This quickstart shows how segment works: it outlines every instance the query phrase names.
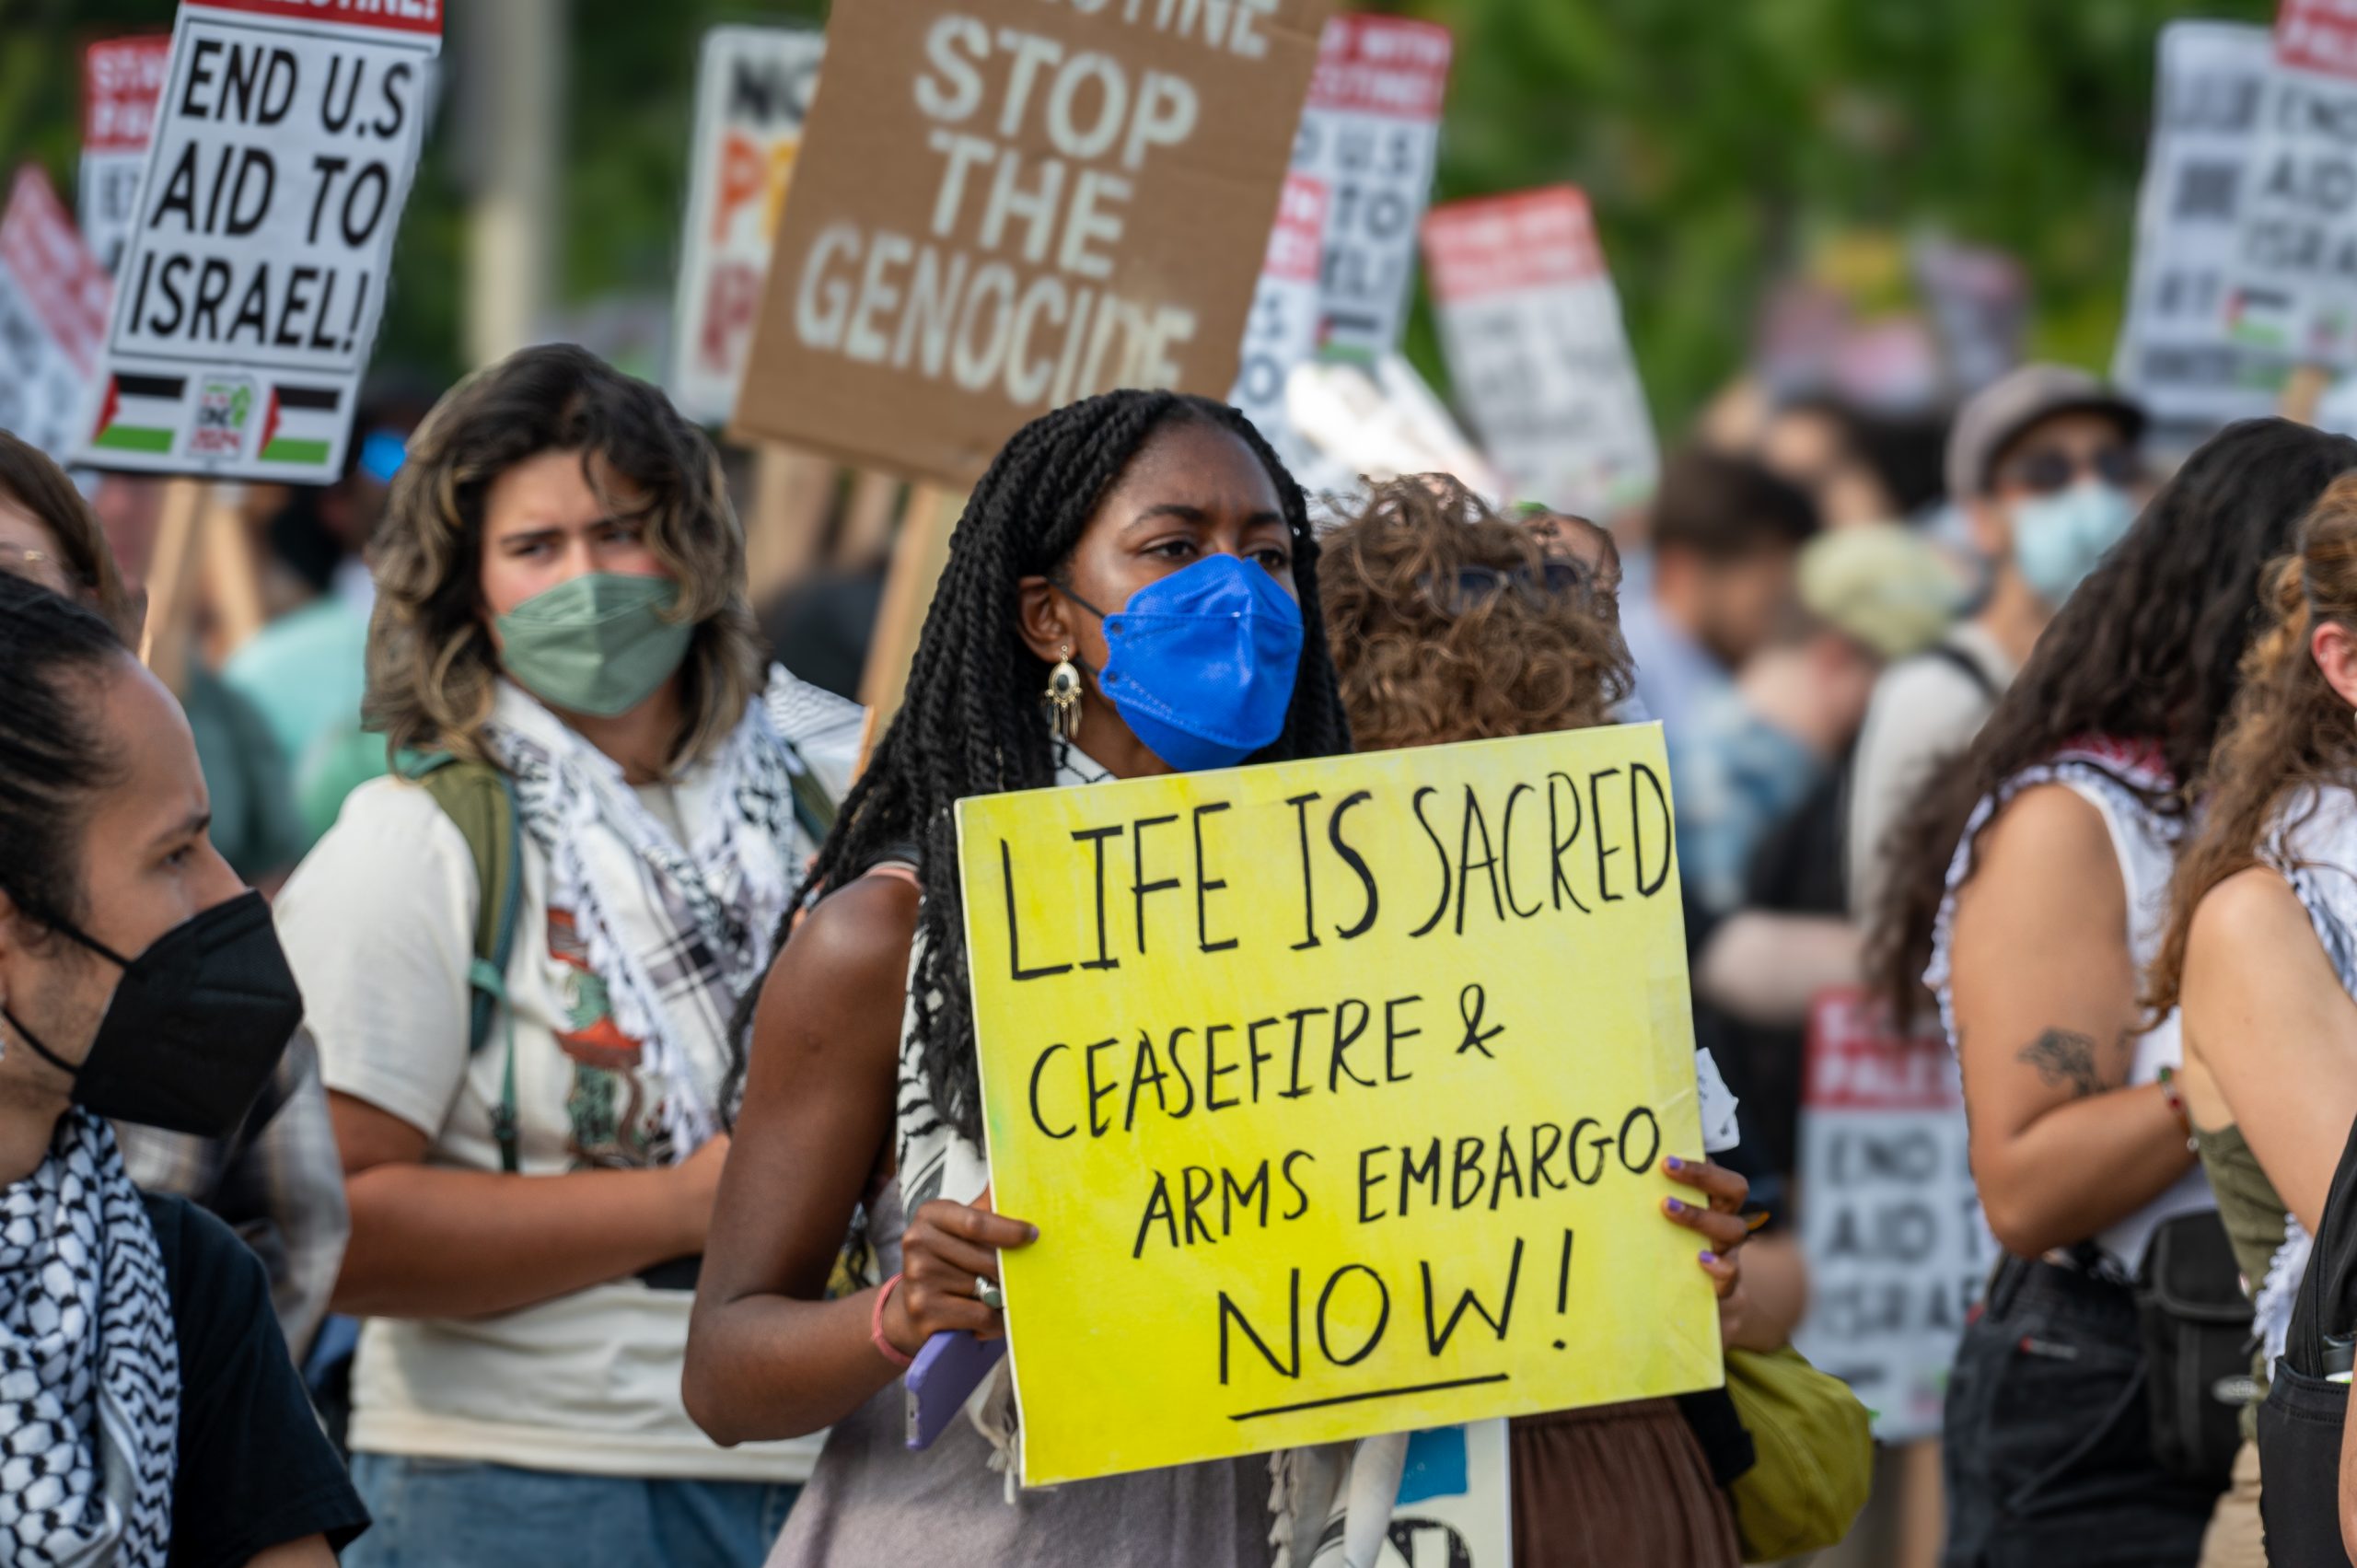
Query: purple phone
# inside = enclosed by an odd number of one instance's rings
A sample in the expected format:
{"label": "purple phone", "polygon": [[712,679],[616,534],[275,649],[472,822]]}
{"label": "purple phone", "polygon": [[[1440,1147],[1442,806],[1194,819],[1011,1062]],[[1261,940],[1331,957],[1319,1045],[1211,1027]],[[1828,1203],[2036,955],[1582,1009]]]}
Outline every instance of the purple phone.
{"label": "purple phone", "polygon": [[913,1451],[930,1446],[1005,1353],[1006,1341],[1002,1337],[983,1342],[966,1330],[944,1330],[932,1335],[904,1376],[907,1425],[906,1446]]}

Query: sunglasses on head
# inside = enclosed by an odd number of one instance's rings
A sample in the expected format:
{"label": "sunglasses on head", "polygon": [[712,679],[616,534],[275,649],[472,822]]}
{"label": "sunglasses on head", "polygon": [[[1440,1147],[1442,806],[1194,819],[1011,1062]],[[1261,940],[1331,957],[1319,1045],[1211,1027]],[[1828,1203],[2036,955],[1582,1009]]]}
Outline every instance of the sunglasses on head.
{"label": "sunglasses on head", "polygon": [[2141,457],[2134,448],[2125,445],[2107,446],[2084,458],[2056,447],[2031,448],[2007,462],[2002,473],[2006,482],[2041,495],[2050,495],[2070,488],[2088,476],[2121,489],[2132,488],[2144,475]]}
{"label": "sunglasses on head", "polygon": [[1425,583],[1426,594],[1445,615],[1457,616],[1470,612],[1512,591],[1537,606],[1568,595],[1584,594],[1593,586],[1591,574],[1579,562],[1550,558],[1535,570],[1525,565],[1504,570],[1477,564],[1458,568],[1452,581]]}

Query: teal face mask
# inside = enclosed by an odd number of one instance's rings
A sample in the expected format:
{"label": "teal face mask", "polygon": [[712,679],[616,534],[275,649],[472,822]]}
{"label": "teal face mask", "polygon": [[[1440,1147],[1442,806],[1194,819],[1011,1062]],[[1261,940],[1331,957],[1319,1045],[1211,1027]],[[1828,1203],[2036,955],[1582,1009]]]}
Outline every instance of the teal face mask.
{"label": "teal face mask", "polygon": [[2058,494],[2032,499],[2014,507],[2013,517],[2014,560],[2027,584],[2049,607],[2060,609],[2114,544],[2129,531],[2136,517],[2135,505],[2126,491],[2099,481],[2085,481]]}
{"label": "teal face mask", "polygon": [[503,645],[500,660],[506,673],[530,692],[559,710],[610,718],[630,711],[656,692],[678,669],[687,652],[694,628],[667,618],[679,598],[679,584],[660,577],[599,573],[575,577],[539,594],[496,620]]}

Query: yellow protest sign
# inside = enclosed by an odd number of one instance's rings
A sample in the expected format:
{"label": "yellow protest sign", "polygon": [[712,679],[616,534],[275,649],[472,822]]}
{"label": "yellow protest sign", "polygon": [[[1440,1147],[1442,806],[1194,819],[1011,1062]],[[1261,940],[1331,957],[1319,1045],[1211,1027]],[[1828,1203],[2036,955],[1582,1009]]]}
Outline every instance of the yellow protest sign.
{"label": "yellow protest sign", "polygon": [[1666,761],[1658,726],[1646,725],[967,799],[958,808],[966,923],[995,1205],[1040,1227],[1036,1244],[1004,1256],[1004,1290],[1028,1483],[1042,1484],[1384,1432],[1667,1394],[1720,1382],[1715,1303],[1692,1234],[1661,1216],[1663,1156],[1701,1154]]}

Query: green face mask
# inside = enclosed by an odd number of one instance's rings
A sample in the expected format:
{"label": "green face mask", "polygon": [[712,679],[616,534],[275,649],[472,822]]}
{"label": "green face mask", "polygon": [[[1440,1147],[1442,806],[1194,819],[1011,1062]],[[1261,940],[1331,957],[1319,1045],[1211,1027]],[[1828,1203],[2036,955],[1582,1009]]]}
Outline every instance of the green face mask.
{"label": "green face mask", "polygon": [[617,716],[644,702],[677,670],[686,654],[694,628],[666,618],[679,598],[679,584],[659,577],[598,573],[575,577],[537,595],[496,620],[504,644],[500,658],[506,673],[533,694],[559,709],[602,717]]}

